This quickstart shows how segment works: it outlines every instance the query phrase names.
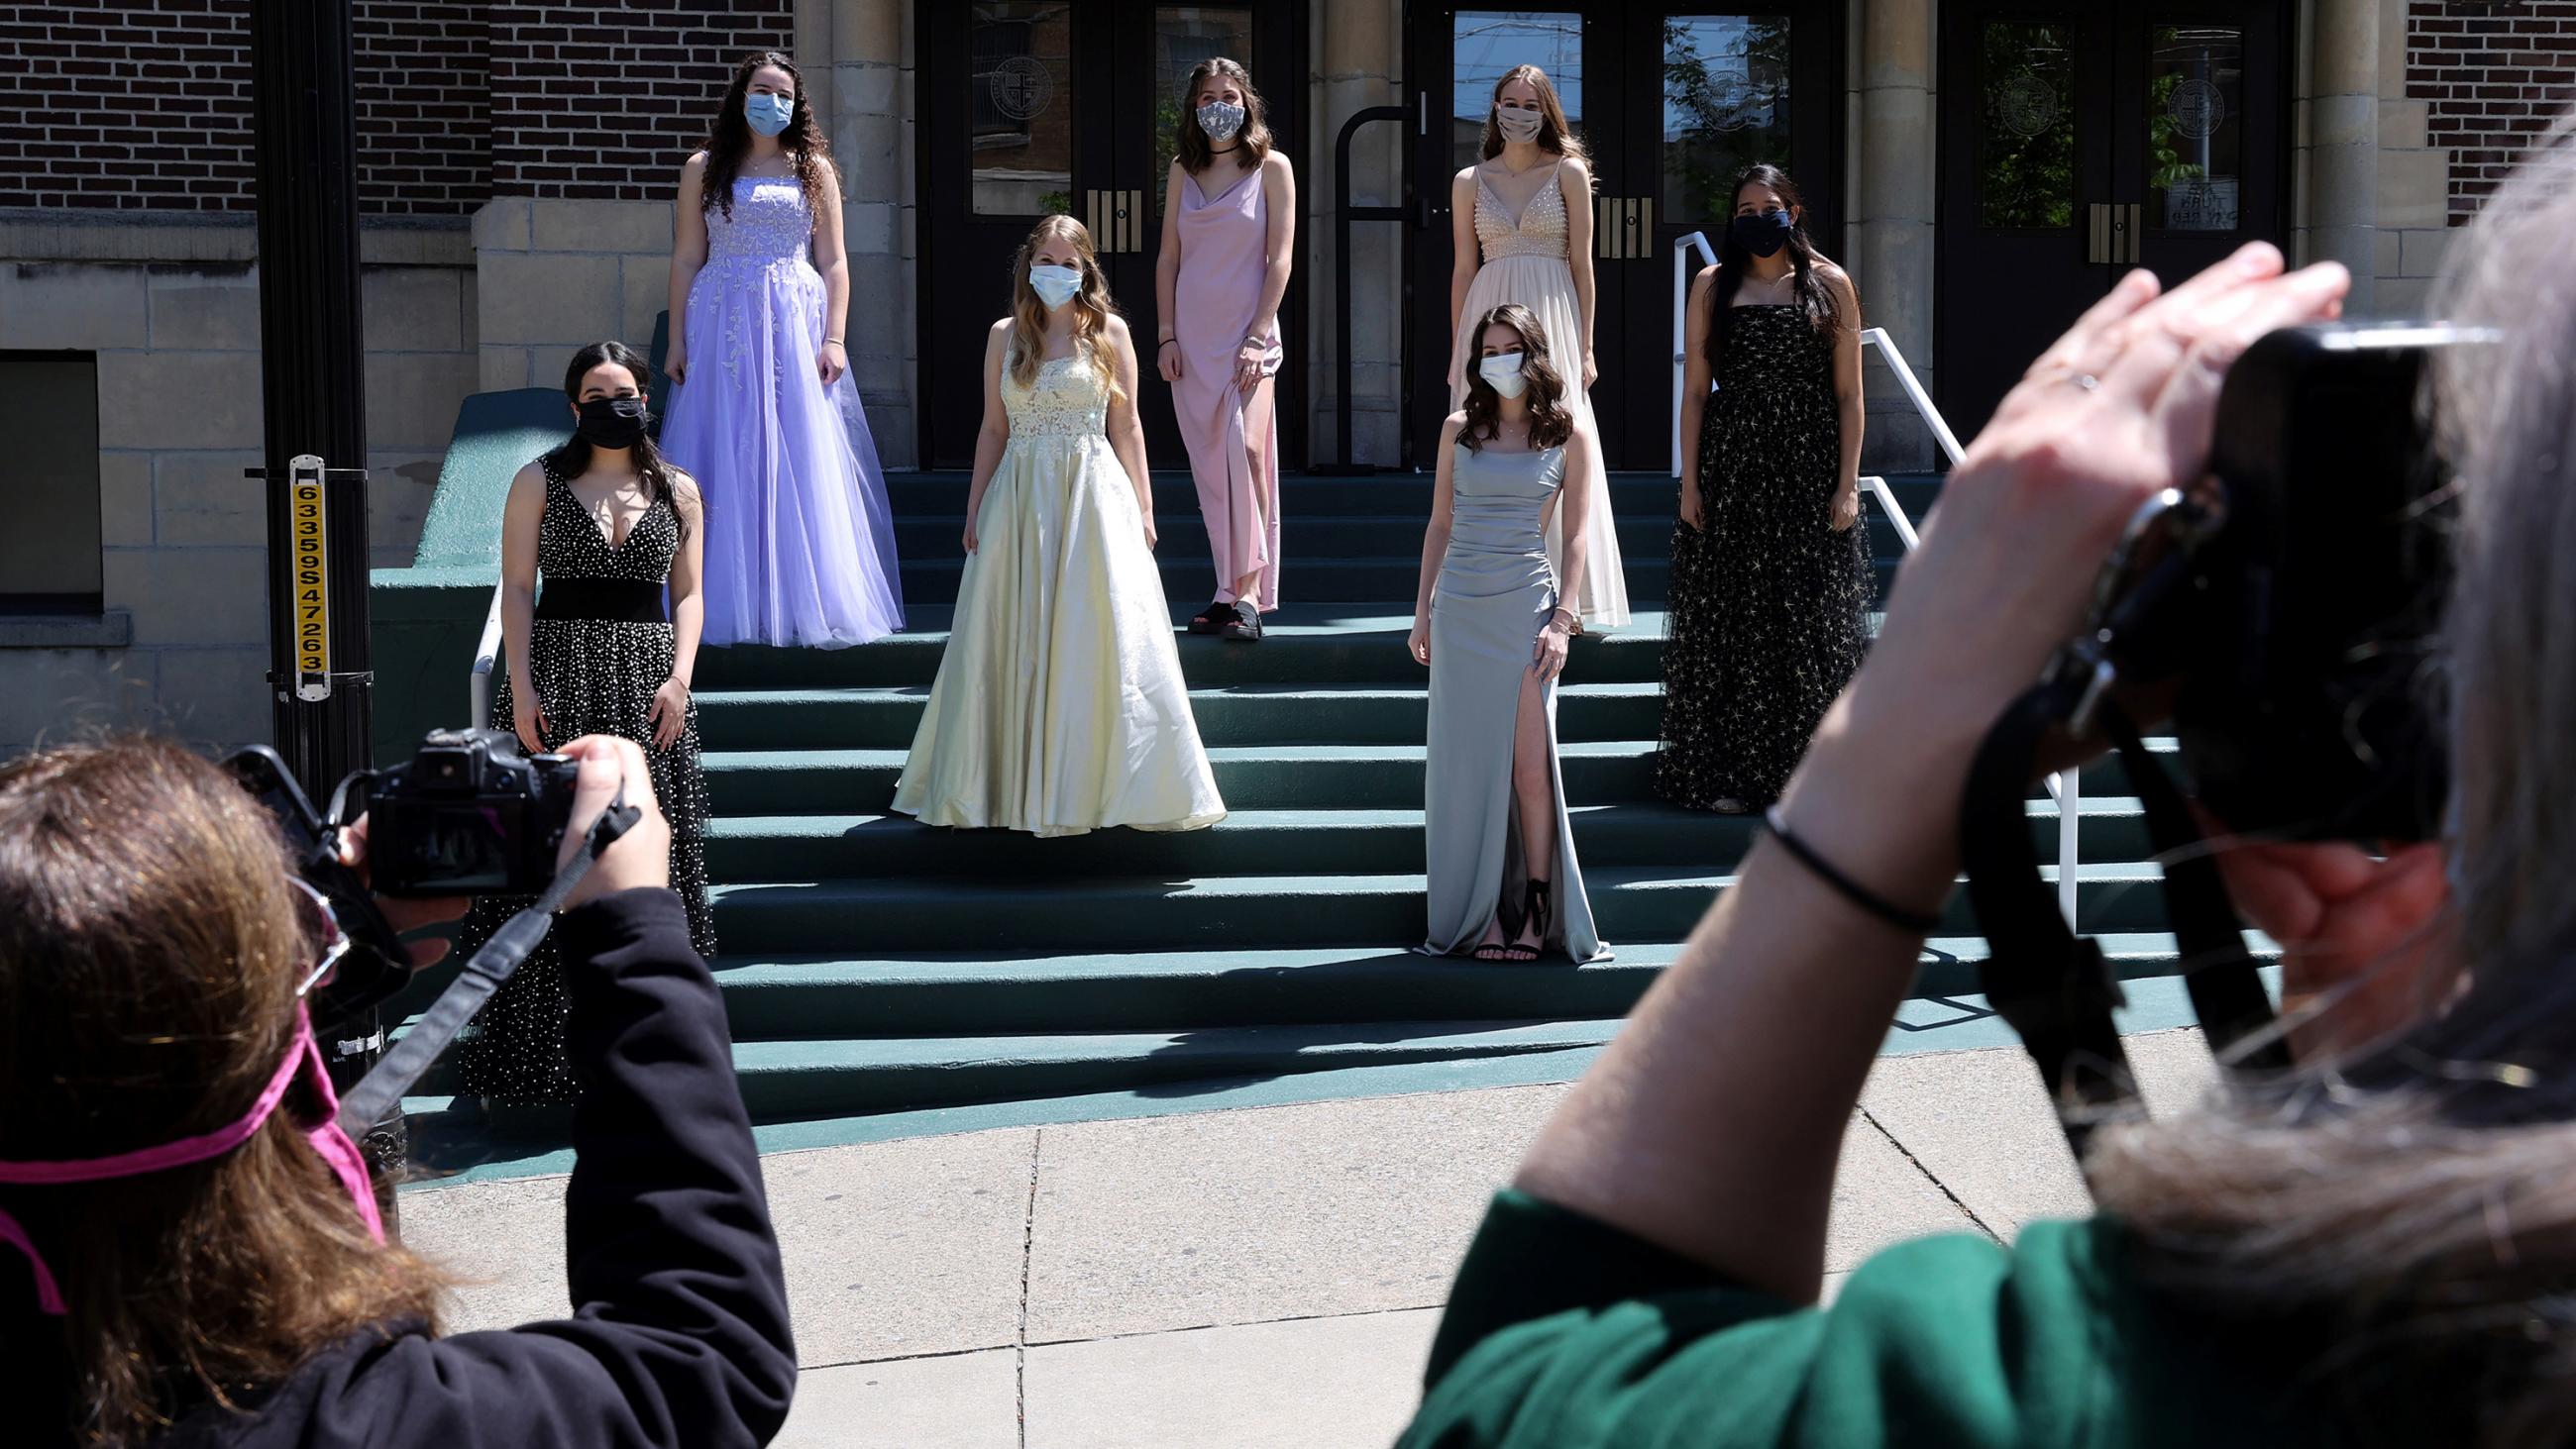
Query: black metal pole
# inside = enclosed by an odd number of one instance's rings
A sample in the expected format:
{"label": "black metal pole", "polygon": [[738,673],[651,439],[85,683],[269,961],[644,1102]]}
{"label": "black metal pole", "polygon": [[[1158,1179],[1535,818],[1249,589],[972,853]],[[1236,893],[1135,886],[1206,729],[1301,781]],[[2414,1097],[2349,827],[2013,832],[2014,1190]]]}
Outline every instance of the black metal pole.
{"label": "black metal pole", "polygon": [[[348,0],[260,0],[250,7],[267,494],[269,502],[271,644],[276,746],[311,798],[323,802],[341,777],[369,762],[371,725],[362,335],[351,5]],[[297,458],[318,459],[327,473],[300,495],[290,473]]]}
{"label": "black metal pole", "polygon": [[1402,204],[1353,209],[1350,165],[1353,137],[1363,125],[1380,120],[1404,121],[1411,113],[1401,106],[1367,107],[1350,116],[1339,131],[1335,145],[1336,238],[1335,295],[1338,321],[1336,422],[1337,452],[1335,464],[1311,470],[1320,474],[1351,474],[1375,471],[1354,462],[1353,411],[1354,362],[1352,340],[1352,260],[1350,255],[1351,223],[1356,220],[1409,220],[1409,209]]}
{"label": "black metal pole", "polygon": [[[260,471],[268,501],[270,612],[276,748],[312,800],[326,803],[338,781],[370,760],[371,708],[362,310],[356,164],[351,0],[256,0],[250,7],[266,467]],[[382,1022],[370,1011],[322,1043],[332,1077],[342,1091],[354,1085],[382,1054]],[[395,1226],[394,1174],[407,1156],[407,1136],[399,1108],[363,1138],[385,1222]]]}

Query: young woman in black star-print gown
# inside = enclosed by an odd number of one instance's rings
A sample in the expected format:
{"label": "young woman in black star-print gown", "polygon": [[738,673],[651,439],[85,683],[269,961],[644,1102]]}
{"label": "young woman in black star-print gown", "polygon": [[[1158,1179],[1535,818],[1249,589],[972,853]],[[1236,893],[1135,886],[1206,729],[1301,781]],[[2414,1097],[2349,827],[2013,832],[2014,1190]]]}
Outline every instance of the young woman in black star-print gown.
{"label": "young woman in black star-print gown", "polygon": [[[646,358],[611,340],[582,348],[569,364],[564,388],[578,427],[567,443],[523,467],[511,485],[504,518],[502,609],[508,669],[493,701],[491,727],[509,731],[532,753],[593,733],[623,736],[643,746],[655,795],[671,825],[670,883],[685,905],[692,944],[703,957],[715,954],[704,853],[708,799],[700,767],[697,717],[690,688],[702,623],[703,511],[696,483],[662,459],[645,429]],[[501,1111],[568,1105],[578,1093],[564,1039],[569,1003],[551,933],[501,988],[458,1042],[455,1062],[466,1093]],[[476,950],[526,901],[478,897],[459,935],[458,960]]]}
{"label": "young woman in black star-print gown", "polygon": [[1730,813],[1763,809],[1777,798],[1826,711],[1861,662],[1872,579],[1856,484],[1861,434],[1859,306],[1847,276],[1808,244],[1797,190],[1780,169],[1757,164],[1742,176],[1719,265],[1700,274],[1691,297],[1682,425],[1697,445],[1685,454],[1667,603],[1663,721],[1655,775],[1657,793],[1675,804]]}

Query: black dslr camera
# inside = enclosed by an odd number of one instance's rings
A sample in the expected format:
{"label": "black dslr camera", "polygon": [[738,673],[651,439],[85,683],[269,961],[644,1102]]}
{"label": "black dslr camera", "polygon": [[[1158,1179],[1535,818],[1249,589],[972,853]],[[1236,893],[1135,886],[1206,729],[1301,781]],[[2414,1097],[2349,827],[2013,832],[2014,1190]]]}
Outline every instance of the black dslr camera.
{"label": "black dslr camera", "polygon": [[471,728],[430,732],[409,763],[376,774],[369,801],[370,853],[375,890],[392,898],[479,895],[534,896],[554,879],[574,793],[578,764],[560,753],[525,754],[516,736],[501,730]]}
{"label": "black dslr camera", "polygon": [[2448,587],[2456,495],[2433,450],[2423,376],[2436,349],[2477,343],[2482,334],[2448,325],[2342,324],[2285,328],[2256,341],[2231,369],[2222,389],[2207,482],[2144,509],[2100,581],[2094,628],[2068,650],[2074,668],[2108,669],[2131,687],[2176,681],[2173,719],[2184,771],[2200,803],[2235,832],[2301,839],[2420,840],[2439,833],[2447,786],[2441,698],[2430,665]]}

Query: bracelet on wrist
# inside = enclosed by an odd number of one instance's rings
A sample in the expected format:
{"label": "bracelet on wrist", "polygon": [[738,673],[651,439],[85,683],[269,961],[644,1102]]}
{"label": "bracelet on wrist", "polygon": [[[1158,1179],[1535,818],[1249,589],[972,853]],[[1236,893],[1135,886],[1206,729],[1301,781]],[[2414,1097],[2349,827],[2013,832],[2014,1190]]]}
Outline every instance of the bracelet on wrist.
{"label": "bracelet on wrist", "polygon": [[1920,937],[1931,935],[1941,923],[1938,914],[1913,911],[1892,902],[1854,881],[1791,831],[1776,804],[1764,813],[1764,825],[1790,856],[1807,869],[1809,873],[1869,915],[1901,931]]}

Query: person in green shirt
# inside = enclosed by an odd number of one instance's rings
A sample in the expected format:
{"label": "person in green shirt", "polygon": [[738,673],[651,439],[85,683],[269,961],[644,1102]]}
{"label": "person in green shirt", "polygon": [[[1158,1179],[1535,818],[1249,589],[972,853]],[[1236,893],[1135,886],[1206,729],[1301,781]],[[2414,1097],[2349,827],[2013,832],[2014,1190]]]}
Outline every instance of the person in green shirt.
{"label": "person in green shirt", "polygon": [[2463,485],[2458,580],[2444,625],[2456,823],[2449,840],[2376,854],[2348,845],[2231,843],[2221,858],[2240,909],[2284,946],[2282,1006],[2298,1068],[2236,1081],[2189,1116],[2098,1130],[2085,1165],[2102,1215],[2028,1227],[2009,1249],[1966,1235],[1908,1241],[1866,1262],[1819,1308],[1826,1225],[1842,1134],[1912,974],[1921,937],[1891,920],[1930,912],[1956,878],[1955,820],[1971,755],[1987,727],[2080,623],[2094,573],[2140,501],[2203,473],[2220,379],[2243,347],[2270,329],[2339,315],[2349,277],[2333,263],[2292,271],[2261,243],[2160,296],[2152,274],[2134,270],[2034,366],[1955,470],[1890,603],[1885,630],[1790,785],[1774,822],[1887,909],[1866,910],[1770,835],[1544,1130],[1471,1247],[1430,1359],[1427,1395],[1402,1449],[1730,1449],[1734,1446],[2540,1445],[2576,1442],[2576,891],[2576,522],[2576,129],[2562,121],[2459,241],[2441,313],[2502,328],[2503,341],[2441,360],[2437,412]]}

